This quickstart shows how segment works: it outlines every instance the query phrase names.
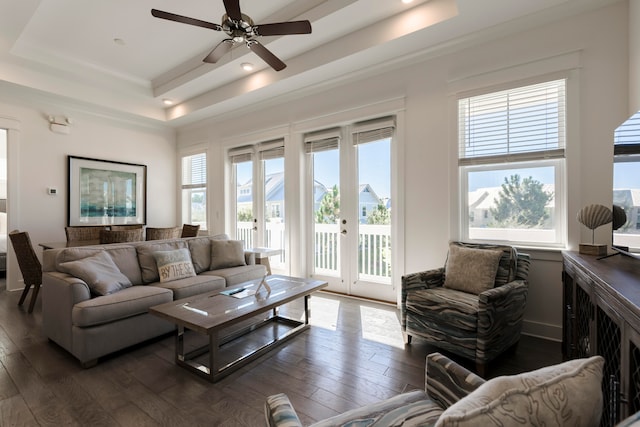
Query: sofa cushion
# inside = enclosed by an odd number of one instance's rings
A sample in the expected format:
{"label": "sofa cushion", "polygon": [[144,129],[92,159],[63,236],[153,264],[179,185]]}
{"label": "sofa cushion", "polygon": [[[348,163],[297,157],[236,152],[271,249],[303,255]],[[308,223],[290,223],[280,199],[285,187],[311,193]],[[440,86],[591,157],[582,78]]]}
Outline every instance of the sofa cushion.
{"label": "sofa cushion", "polygon": [[231,286],[251,280],[262,278],[266,273],[266,267],[263,265],[242,265],[244,266],[219,269],[214,271],[204,272],[200,274],[205,275],[210,275],[219,276],[224,278],[227,286]]}
{"label": "sofa cushion", "polygon": [[158,251],[153,253],[157,266],[161,283],[168,282],[179,279],[182,279],[195,276],[196,274],[193,267],[190,254],[189,249],[185,248],[181,248],[173,251]]}
{"label": "sofa cushion", "polygon": [[221,240],[213,239],[210,241],[211,247],[211,260],[209,268],[211,270],[215,270],[246,265],[242,241],[234,240]]}
{"label": "sofa cushion", "polygon": [[444,287],[474,294],[479,294],[484,291],[493,288],[500,259],[504,253],[500,250],[478,249],[459,246],[455,244],[450,244],[449,253],[445,269],[445,274]]}
{"label": "sofa cushion", "polygon": [[154,243],[146,243],[135,246],[142,275],[142,279],[143,283],[147,283],[157,282],[160,280],[157,266],[153,253],[159,251],[169,251],[187,247],[185,240],[171,240]]}
{"label": "sofa cushion", "polygon": [[149,307],[174,300],[170,290],[152,286],[145,286],[139,285],[122,290],[116,293],[83,301],[74,305],[72,311],[72,324],[77,327],[89,327],[107,323],[134,316],[147,313]]}
{"label": "sofa cushion", "polygon": [[106,248],[104,249],[112,258],[114,262],[122,273],[129,278],[133,285],[137,285],[142,283],[142,277],[139,263],[138,262],[136,248],[130,245],[125,245],[121,246],[117,246]]}
{"label": "sofa cushion", "polygon": [[386,400],[352,410],[313,424],[312,427],[347,426],[401,426],[405,425],[414,426],[419,426],[433,425],[443,412],[442,408],[428,397],[422,389],[397,395]]}
{"label": "sofa cushion", "polygon": [[197,275],[204,271],[208,271],[211,261],[211,240],[228,240],[228,236],[225,234],[217,234],[219,235],[186,239],[191,254],[192,262]]}
{"label": "sofa cushion", "polygon": [[108,295],[132,286],[131,282],[125,275],[121,273],[109,254],[104,251],[100,251],[91,256],[73,261],[66,262],[59,264],[60,270],[79,278],[86,282],[93,294],[98,295]]}
{"label": "sofa cushion", "polygon": [[225,288],[225,279],[221,277],[212,275],[199,275],[191,277],[185,278],[162,283],[155,283],[151,285],[166,289],[172,290],[174,300],[185,298],[211,291],[223,289]]}
{"label": "sofa cushion", "polygon": [[446,410],[435,426],[461,426],[548,425],[599,426],[603,401],[601,388],[604,360],[600,355],[585,359],[578,359],[518,375],[499,377],[490,380]]}

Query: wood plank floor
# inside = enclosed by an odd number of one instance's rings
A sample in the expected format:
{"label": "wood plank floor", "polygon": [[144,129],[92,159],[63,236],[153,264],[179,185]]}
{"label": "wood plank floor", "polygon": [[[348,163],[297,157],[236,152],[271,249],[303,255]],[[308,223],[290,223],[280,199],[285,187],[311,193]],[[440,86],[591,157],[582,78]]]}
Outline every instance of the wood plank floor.
{"label": "wood plank floor", "polygon": [[[16,305],[20,293],[4,291],[4,280],[0,278],[0,426],[264,426],[263,405],[267,395],[285,392],[290,398],[305,425],[356,407],[390,397],[406,390],[423,387],[425,355],[437,350],[416,338],[406,349],[402,344],[397,310],[390,306],[322,293],[311,298],[312,328],[215,384],[210,383],[176,366],[173,360],[173,336],[163,337],[105,358],[94,368],[82,369],[77,361],[58,346],[48,341],[42,332],[40,300],[32,314]],[[560,343],[524,336],[515,352],[502,357],[490,366],[489,377],[517,373],[560,362]],[[292,316],[301,310],[298,304],[287,307]],[[468,362],[449,356],[469,367]],[[233,351],[240,350],[235,343]]]}

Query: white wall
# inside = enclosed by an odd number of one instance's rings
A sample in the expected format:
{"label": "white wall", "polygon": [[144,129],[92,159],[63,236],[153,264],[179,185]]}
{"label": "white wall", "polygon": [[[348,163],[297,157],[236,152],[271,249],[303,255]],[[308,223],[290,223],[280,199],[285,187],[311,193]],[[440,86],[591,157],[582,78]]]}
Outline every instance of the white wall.
{"label": "white wall", "polygon": [[[233,141],[252,139],[262,132],[271,136],[273,129],[301,129],[306,122],[321,121],[323,117],[348,117],[354,109],[370,107],[391,99],[403,99],[405,110],[401,140],[405,173],[401,178],[404,183],[404,264],[398,267],[407,273],[444,265],[448,240],[456,238],[457,175],[455,166],[456,142],[452,104],[456,91],[474,84],[491,84],[518,80],[530,73],[569,63],[578,77],[580,96],[575,110],[569,118],[574,125],[569,136],[572,142],[569,157],[569,247],[576,250],[580,240],[591,239],[588,230],[582,230],[574,217],[580,207],[592,203],[610,204],[612,197],[612,136],[614,128],[627,117],[627,75],[627,2],[621,2],[598,11],[536,29],[478,44],[463,50],[405,66],[376,75],[357,78],[301,93],[299,99],[289,95],[279,104],[275,101],[257,111],[244,114],[236,112],[220,120],[210,120],[181,129],[178,134],[179,146],[185,147],[207,141],[210,147],[210,170],[218,171],[210,180],[213,230],[224,228],[223,213],[214,206],[224,206],[224,162],[221,146]],[[559,339],[561,335],[561,255],[557,252],[530,251],[534,257],[525,329],[527,333]],[[610,231],[602,229],[595,235],[598,240],[610,239]],[[286,141],[299,142],[291,133]]]}
{"label": "white wall", "polygon": [[[11,118],[19,127],[17,142],[9,140],[9,198],[8,202],[9,220],[8,230],[17,229],[28,231],[35,247],[40,242],[62,241],[66,240],[64,228],[67,223],[67,155],[79,156],[147,165],[147,224],[155,226],[168,226],[176,224],[176,157],[175,132],[163,126],[138,125],[94,115],[89,111],[76,111],[68,114],[73,120],[70,135],[62,135],[51,132],[46,118],[48,114],[60,114],[66,107],[49,102],[25,101],[19,98],[19,90],[13,100],[13,91],[6,91],[0,103],[0,118]],[[23,288],[18,279],[18,269],[14,258],[10,263],[10,272],[8,276],[8,289]],[[47,187],[55,187],[59,193],[54,196],[47,194]],[[11,187],[18,188],[12,195]],[[40,248],[36,247],[36,253],[41,254]]]}

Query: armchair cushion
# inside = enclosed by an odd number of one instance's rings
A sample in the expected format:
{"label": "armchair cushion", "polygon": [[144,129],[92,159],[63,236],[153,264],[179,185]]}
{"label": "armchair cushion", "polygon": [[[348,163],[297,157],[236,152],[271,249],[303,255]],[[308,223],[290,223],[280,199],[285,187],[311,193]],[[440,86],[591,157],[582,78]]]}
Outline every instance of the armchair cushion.
{"label": "armchair cushion", "polygon": [[494,287],[498,266],[504,251],[489,249],[469,248],[455,244],[450,244],[449,253],[446,265],[445,274],[444,287],[470,293],[477,294]]}
{"label": "armchair cushion", "polygon": [[513,376],[498,377],[486,382],[469,395],[447,409],[438,420],[436,426],[458,426],[551,425],[599,426],[602,408],[602,392],[601,388],[604,360],[600,355],[585,359],[578,359]]}

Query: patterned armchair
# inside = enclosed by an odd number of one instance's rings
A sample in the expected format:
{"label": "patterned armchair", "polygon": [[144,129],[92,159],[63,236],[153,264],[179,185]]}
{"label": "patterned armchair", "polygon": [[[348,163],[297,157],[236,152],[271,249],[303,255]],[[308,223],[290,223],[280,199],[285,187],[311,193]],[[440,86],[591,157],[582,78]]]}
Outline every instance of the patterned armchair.
{"label": "patterned armchair", "polygon": [[451,242],[446,267],[402,276],[401,321],[406,343],[411,343],[411,336],[418,336],[438,347],[476,362],[476,372],[484,378],[488,362],[519,342],[528,290],[527,280],[530,261],[529,254],[518,253],[512,246]]}

